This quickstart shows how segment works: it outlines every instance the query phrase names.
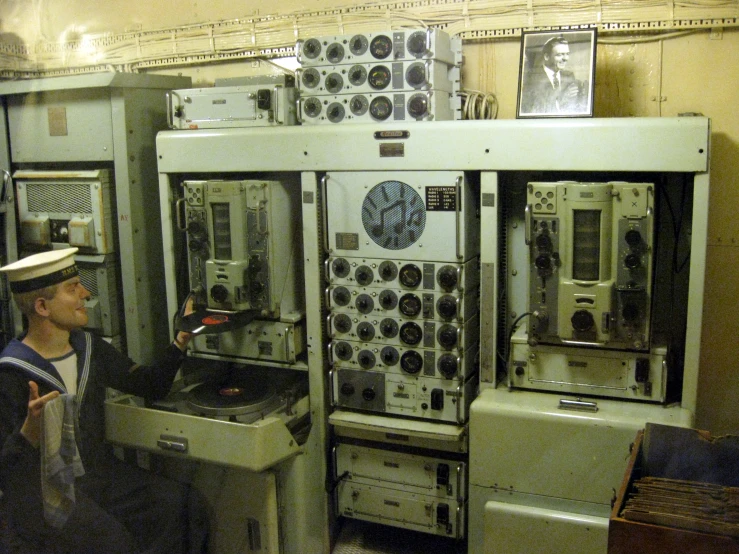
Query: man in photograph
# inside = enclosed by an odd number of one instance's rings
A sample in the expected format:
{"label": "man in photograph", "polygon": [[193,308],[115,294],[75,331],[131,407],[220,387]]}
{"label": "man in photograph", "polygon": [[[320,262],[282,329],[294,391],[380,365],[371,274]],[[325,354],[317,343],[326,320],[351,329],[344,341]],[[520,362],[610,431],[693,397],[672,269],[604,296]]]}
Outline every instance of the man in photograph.
{"label": "man in photograph", "polygon": [[537,63],[532,69],[524,72],[520,109],[520,114],[580,114],[584,112],[587,96],[587,84],[576,79],[574,73],[567,69],[570,53],[570,48],[566,39],[560,35],[549,39],[543,46],[541,52],[541,63]]}

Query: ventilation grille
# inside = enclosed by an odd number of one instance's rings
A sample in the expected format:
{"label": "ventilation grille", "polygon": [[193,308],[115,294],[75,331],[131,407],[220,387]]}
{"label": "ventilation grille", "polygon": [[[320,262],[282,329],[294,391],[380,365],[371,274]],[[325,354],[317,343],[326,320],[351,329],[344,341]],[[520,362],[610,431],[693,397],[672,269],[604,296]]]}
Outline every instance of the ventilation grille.
{"label": "ventilation grille", "polygon": [[48,212],[79,213],[92,214],[92,203],[89,184],[79,183],[26,183],[28,211],[33,212]]}
{"label": "ventilation grille", "polygon": [[97,276],[95,268],[88,268],[82,267],[78,265],[79,273],[80,280],[84,287],[89,290],[92,296],[95,297],[99,296]]}

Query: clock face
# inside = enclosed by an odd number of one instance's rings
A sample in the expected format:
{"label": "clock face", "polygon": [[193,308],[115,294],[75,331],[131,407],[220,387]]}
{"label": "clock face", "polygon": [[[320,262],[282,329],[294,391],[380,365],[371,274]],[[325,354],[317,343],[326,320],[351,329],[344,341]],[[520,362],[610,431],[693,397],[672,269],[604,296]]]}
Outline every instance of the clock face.
{"label": "clock face", "polygon": [[419,194],[408,184],[397,181],[385,181],[373,187],[366,195],[362,207],[362,221],[366,232],[375,243],[383,248],[391,250],[402,250],[412,245],[419,240],[424,231],[426,220],[426,212],[423,200]]}

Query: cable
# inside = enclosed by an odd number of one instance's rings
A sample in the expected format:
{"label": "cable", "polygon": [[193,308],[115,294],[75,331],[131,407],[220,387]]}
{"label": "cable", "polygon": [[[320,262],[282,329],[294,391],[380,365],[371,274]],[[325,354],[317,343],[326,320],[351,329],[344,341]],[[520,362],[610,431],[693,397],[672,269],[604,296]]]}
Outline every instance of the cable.
{"label": "cable", "polygon": [[477,90],[463,89],[459,94],[463,101],[462,108],[462,118],[468,120],[489,119],[497,119],[498,105],[497,97],[492,93],[487,93]]}

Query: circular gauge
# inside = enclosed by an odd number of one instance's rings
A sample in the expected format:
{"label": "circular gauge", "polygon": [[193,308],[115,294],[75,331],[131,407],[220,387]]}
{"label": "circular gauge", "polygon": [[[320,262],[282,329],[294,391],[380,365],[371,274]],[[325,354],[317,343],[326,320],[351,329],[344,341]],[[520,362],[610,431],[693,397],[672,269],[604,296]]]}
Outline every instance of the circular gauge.
{"label": "circular gauge", "polygon": [[429,100],[427,94],[419,93],[411,96],[407,103],[407,109],[409,114],[416,119],[421,119],[428,116],[429,104]]}
{"label": "circular gauge", "polygon": [[330,63],[337,64],[343,60],[345,51],[344,46],[338,43],[333,43],[327,47],[326,54],[326,58]]}
{"label": "circular gauge", "polygon": [[360,294],[356,299],[355,304],[356,308],[360,313],[367,314],[371,313],[374,308],[374,302],[372,298],[366,294]]}
{"label": "circular gauge", "polygon": [[350,39],[349,44],[349,48],[351,53],[356,56],[360,56],[366,52],[369,44],[366,36],[362,35],[355,35]]}
{"label": "circular gauge", "polygon": [[427,39],[427,35],[425,31],[415,31],[409,37],[406,43],[408,52],[412,54],[414,57],[419,58],[427,53],[427,47],[426,43]]}
{"label": "circular gauge", "polygon": [[348,342],[342,341],[335,344],[334,352],[337,358],[344,361],[348,361],[352,358],[353,352],[352,346]]}
{"label": "circular gauge", "polygon": [[399,279],[402,285],[409,288],[416,288],[421,283],[422,277],[421,269],[416,264],[407,264],[401,267],[399,275]]}
{"label": "circular gauge", "polygon": [[322,108],[320,101],[316,98],[307,98],[303,104],[303,110],[306,116],[315,118],[321,114]]}
{"label": "circular gauge", "polygon": [[390,346],[384,346],[380,353],[380,357],[383,363],[387,366],[393,366],[397,364],[399,360],[399,356],[398,352],[394,347]]}
{"label": "circular gauge", "polygon": [[370,267],[365,265],[361,265],[356,269],[355,274],[355,279],[357,283],[363,286],[369,285],[373,281],[374,277],[373,271]]}
{"label": "circular gauge", "polygon": [[319,85],[320,79],[320,75],[318,71],[314,68],[308,68],[303,73],[301,81],[304,87],[310,89],[314,88]]}
{"label": "circular gauge", "polygon": [[333,102],[328,106],[327,111],[327,118],[333,123],[337,123],[341,122],[344,118],[345,114],[345,110],[343,105],[337,102]]}
{"label": "circular gauge", "polygon": [[421,312],[422,306],[421,299],[416,295],[411,293],[407,293],[400,298],[399,303],[399,309],[402,314],[409,317],[415,317]]}
{"label": "circular gauge", "polygon": [[400,339],[403,343],[414,346],[420,343],[423,337],[423,332],[420,326],[413,322],[407,322],[400,327]]}
{"label": "circular gauge", "polygon": [[373,57],[380,60],[386,59],[392,53],[392,41],[387,35],[379,35],[372,39],[369,48],[370,52]]}
{"label": "circular gauge", "polygon": [[326,77],[325,82],[325,87],[327,91],[334,94],[339,93],[342,89],[344,84],[342,76],[338,73],[331,73]]}
{"label": "circular gauge", "polygon": [[423,358],[417,351],[410,350],[401,355],[400,362],[401,367],[404,371],[413,375],[418,374],[421,370],[423,366]]}
{"label": "circular gauge", "polygon": [[397,277],[398,273],[398,269],[396,264],[392,261],[386,260],[381,263],[379,267],[379,272],[381,279],[385,281],[389,281],[393,280]]}
{"label": "circular gauge", "polygon": [[391,310],[395,308],[398,303],[398,299],[397,295],[394,291],[390,290],[383,290],[379,295],[379,302],[381,307],[386,310]]}
{"label": "circular gauge", "polygon": [[360,116],[364,115],[367,111],[369,107],[369,103],[366,97],[362,95],[353,96],[349,102],[349,107],[352,113],[356,116]]}
{"label": "circular gauge", "polygon": [[302,55],[309,59],[316,59],[320,55],[322,48],[321,44],[316,38],[311,38],[306,41],[303,45],[302,50]]}
{"label": "circular gauge", "polygon": [[339,278],[344,278],[348,276],[350,271],[350,267],[349,263],[346,259],[342,258],[336,258],[332,263],[332,269],[334,274]]}
{"label": "circular gauge", "polygon": [[389,98],[382,96],[378,96],[371,101],[369,110],[372,117],[380,121],[388,119],[392,113],[392,103]]}
{"label": "circular gauge", "polygon": [[420,195],[408,184],[398,181],[384,181],[374,186],[366,195],[362,207],[362,221],[365,231],[375,243],[385,249],[400,250],[410,247],[420,239],[425,229],[426,213],[424,202]]}
{"label": "circular gauge", "polygon": [[393,338],[398,335],[399,328],[397,323],[394,319],[388,318],[384,318],[380,323],[380,331],[383,336],[387,338]]}
{"label": "circular gauge", "polygon": [[406,82],[414,89],[419,89],[428,84],[426,78],[426,71],[424,63],[420,62],[411,63],[405,73]]}
{"label": "circular gauge", "polygon": [[364,369],[370,369],[374,367],[376,363],[376,357],[374,353],[368,350],[363,350],[358,353],[357,360],[360,366]]}
{"label": "circular gauge", "polygon": [[383,90],[390,84],[391,78],[391,72],[389,68],[383,65],[377,65],[370,69],[367,76],[367,81],[370,86],[371,87],[376,90]]}
{"label": "circular gauge", "polygon": [[332,298],[334,303],[338,306],[344,306],[348,305],[351,299],[351,295],[348,289],[344,287],[336,287],[332,293]]}

